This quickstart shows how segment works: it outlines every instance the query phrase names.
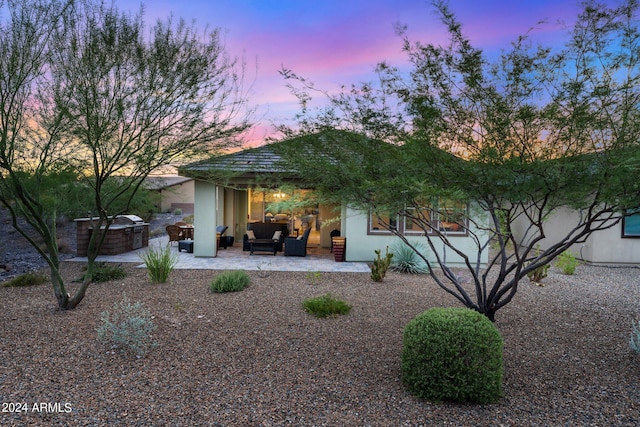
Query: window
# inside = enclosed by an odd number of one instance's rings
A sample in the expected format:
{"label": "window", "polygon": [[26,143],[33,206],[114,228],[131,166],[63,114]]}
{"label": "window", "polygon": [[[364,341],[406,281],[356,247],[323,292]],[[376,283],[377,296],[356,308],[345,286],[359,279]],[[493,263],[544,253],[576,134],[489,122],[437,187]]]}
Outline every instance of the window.
{"label": "window", "polygon": [[397,218],[395,215],[387,213],[385,214],[377,214],[372,212],[369,217],[369,233],[374,234],[388,234],[392,233],[388,229],[388,227],[397,228],[398,222]]}
{"label": "window", "polygon": [[[393,214],[377,214],[372,212],[369,217],[369,221],[368,234],[393,234],[387,228],[387,224],[396,229],[403,235],[424,235],[425,231],[421,225],[429,224],[438,230],[449,235],[467,235],[468,220],[467,216],[468,210],[466,205],[458,202],[453,202],[441,201],[433,204],[439,209],[434,209],[430,207],[420,208],[406,208],[406,215],[400,216]],[[428,234],[433,234],[433,231],[427,229]]]}
{"label": "window", "polygon": [[[432,218],[433,214],[432,210],[428,208],[420,209],[412,208],[408,208],[406,212],[410,215],[404,217],[404,230],[405,234],[422,235],[426,232],[420,225],[429,224],[432,222]],[[431,231],[428,228],[427,231]]]}
{"label": "window", "polygon": [[627,215],[623,217],[622,224],[622,238],[640,238],[640,209],[635,209],[633,210],[629,210]]}
{"label": "window", "polygon": [[438,223],[439,230],[449,233],[466,233],[467,223],[467,209],[466,205],[456,202],[445,202],[440,203],[439,212],[439,225]]}

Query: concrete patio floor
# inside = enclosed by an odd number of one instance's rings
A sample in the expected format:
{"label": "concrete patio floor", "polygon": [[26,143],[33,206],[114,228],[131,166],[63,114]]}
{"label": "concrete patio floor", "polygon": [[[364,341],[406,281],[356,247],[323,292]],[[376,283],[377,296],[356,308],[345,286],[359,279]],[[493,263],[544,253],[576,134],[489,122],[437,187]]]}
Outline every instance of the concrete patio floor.
{"label": "concrete patio floor", "polygon": [[[178,262],[174,269],[246,270],[251,271],[284,271],[321,272],[362,272],[370,273],[370,268],[366,262],[335,262],[333,256],[328,249],[315,247],[307,247],[307,257],[285,257],[282,252],[278,252],[276,256],[267,253],[250,255],[249,252],[242,251],[242,244],[236,242],[233,246],[226,249],[219,249],[217,257],[213,258],[196,257],[192,254],[178,251],[178,245],[174,242],[171,247],[171,251],[178,254]],[[97,258],[98,262],[121,263],[140,263],[139,267],[145,267],[141,256],[148,248],[143,248],[123,254],[109,256],[102,255]],[[149,247],[165,247],[168,243],[168,236],[149,239]],[[68,261],[86,262],[87,257],[75,257]]]}

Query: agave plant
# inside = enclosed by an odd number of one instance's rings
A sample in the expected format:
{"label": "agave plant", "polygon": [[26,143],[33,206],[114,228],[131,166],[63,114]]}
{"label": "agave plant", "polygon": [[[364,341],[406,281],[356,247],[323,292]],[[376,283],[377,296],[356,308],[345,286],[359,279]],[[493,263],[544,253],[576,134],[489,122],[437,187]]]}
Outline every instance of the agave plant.
{"label": "agave plant", "polygon": [[[399,240],[391,246],[391,252],[394,256],[391,265],[391,269],[399,272],[411,274],[423,274],[428,272],[428,268],[426,262],[418,254],[418,253],[403,241]],[[410,241],[410,244],[418,251],[424,254],[426,249],[425,245],[420,241]]]}

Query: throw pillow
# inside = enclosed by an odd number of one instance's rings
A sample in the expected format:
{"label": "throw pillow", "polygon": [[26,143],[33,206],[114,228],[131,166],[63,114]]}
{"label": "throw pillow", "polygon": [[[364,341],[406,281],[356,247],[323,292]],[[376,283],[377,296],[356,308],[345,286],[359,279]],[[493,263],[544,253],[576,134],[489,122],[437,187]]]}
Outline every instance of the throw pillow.
{"label": "throw pillow", "polygon": [[275,231],[273,236],[272,239],[272,240],[277,241],[279,240],[282,233],[282,231]]}
{"label": "throw pillow", "polygon": [[297,240],[302,240],[304,236],[302,235],[301,235],[297,237]]}
{"label": "throw pillow", "polygon": [[256,239],[255,234],[253,230],[247,230],[247,235],[249,240],[254,240]]}

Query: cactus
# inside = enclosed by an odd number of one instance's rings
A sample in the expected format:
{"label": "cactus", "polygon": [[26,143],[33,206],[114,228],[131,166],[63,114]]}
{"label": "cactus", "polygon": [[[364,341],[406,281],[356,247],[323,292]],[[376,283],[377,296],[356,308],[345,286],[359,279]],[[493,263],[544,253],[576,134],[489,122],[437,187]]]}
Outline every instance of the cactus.
{"label": "cactus", "polygon": [[371,277],[374,281],[378,282],[383,280],[390,265],[393,257],[393,253],[389,253],[387,246],[386,249],[385,258],[381,258],[381,250],[379,249],[375,250],[376,258],[373,262],[371,269]]}

